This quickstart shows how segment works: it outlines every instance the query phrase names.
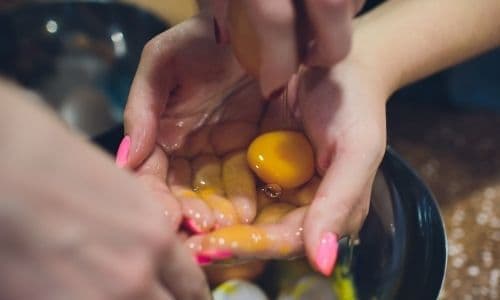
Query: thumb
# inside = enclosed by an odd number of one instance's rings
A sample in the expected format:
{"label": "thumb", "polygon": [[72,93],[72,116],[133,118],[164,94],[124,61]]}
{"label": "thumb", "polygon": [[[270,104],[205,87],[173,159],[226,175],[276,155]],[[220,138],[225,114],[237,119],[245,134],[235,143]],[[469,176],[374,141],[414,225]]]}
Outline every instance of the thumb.
{"label": "thumb", "polygon": [[358,229],[368,211],[371,184],[377,165],[359,155],[359,151],[336,151],[331,163],[328,167],[316,194],[306,215],[304,223],[304,237],[307,255],[312,265],[319,271],[327,276],[331,274],[336,261],[338,246],[338,239]]}
{"label": "thumb", "polygon": [[132,85],[124,115],[125,136],[119,149],[117,155],[117,164],[122,167],[136,168],[151,154],[154,149],[158,133],[159,123],[159,119],[168,99],[172,85],[172,75],[168,68],[169,56],[166,47],[161,46],[162,34],[147,43],[143,51],[140,63]]}

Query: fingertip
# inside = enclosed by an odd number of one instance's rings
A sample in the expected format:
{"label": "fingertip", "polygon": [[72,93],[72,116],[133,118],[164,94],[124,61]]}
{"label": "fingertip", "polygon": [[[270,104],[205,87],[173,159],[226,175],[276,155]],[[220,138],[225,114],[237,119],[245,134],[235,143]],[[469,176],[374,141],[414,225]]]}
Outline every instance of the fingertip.
{"label": "fingertip", "polygon": [[326,276],[330,276],[333,270],[336,263],[338,251],[338,237],[335,233],[331,232],[326,232],[321,235],[321,238],[317,244],[315,252],[315,256],[314,260],[316,269],[321,273]]}
{"label": "fingertip", "polygon": [[334,65],[339,62],[347,56],[351,48],[351,41],[350,32],[344,35],[347,35],[341,39],[345,41],[337,43],[332,47],[325,45],[323,41],[319,44],[316,43],[310,48],[304,61],[305,65],[312,67],[330,67]]}
{"label": "fingertip", "polygon": [[115,162],[118,167],[121,168],[125,167],[128,161],[128,159],[130,148],[131,141],[130,136],[126,135],[121,141],[117,151],[116,156]]}
{"label": "fingertip", "polygon": [[351,47],[351,42],[353,7],[352,0],[309,0],[307,3],[308,12],[310,13],[315,32],[315,42],[308,54],[306,60],[306,64],[310,66],[318,66],[329,67],[337,63],[346,57]]}
{"label": "fingertip", "polygon": [[132,126],[129,122],[125,122],[125,136],[129,138],[128,154],[125,166],[134,169],[140,166],[151,154],[155,146],[157,130],[156,125],[156,120],[152,120],[153,116],[145,115],[142,120],[135,121]]}

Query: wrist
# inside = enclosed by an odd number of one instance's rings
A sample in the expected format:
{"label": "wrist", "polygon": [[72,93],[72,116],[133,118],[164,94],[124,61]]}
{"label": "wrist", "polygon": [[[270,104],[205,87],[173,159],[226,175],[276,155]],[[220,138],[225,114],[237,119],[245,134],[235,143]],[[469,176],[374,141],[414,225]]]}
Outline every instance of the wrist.
{"label": "wrist", "polygon": [[387,62],[386,54],[375,51],[370,46],[372,38],[368,32],[364,32],[362,27],[355,26],[352,38],[352,48],[346,60],[355,65],[356,67],[365,79],[364,82],[370,82],[370,88],[373,93],[377,93],[377,98],[379,98],[384,106],[388,99],[396,90],[400,88],[399,81],[399,76],[396,68]]}

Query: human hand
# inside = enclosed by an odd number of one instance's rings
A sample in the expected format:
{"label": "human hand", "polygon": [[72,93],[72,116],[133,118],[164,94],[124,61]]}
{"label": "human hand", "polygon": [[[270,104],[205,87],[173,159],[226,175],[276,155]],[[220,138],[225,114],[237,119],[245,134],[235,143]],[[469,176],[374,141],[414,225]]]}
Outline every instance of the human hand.
{"label": "human hand", "polygon": [[342,0],[338,1],[318,0],[293,1],[287,0],[272,1],[258,0],[241,0],[235,1],[211,0],[216,22],[216,34],[222,43],[231,43],[237,56],[248,71],[258,78],[264,95],[268,97],[272,92],[283,86],[297,70],[300,64],[304,63],[309,66],[316,66],[329,67],[346,57],[351,46],[352,20],[356,13],[360,11],[365,1],[361,0]]}
{"label": "human hand", "polygon": [[[331,177],[345,171],[346,175],[340,175],[341,188],[333,194],[324,195],[326,183],[322,185],[323,196],[315,199],[315,208],[307,215],[312,216],[314,211],[318,212],[325,203],[334,203],[331,197],[338,194],[342,209],[337,210],[335,219],[329,220],[319,216],[319,226],[315,229],[311,221],[305,223],[306,232],[311,231],[312,238],[306,237],[307,253],[314,265],[321,268],[316,260],[317,245],[321,235],[327,229],[336,235],[330,239],[335,246],[337,238],[358,230],[367,212],[372,180],[385,149],[385,117],[384,102],[388,95],[371,70],[366,70],[354,59],[350,58],[326,72],[319,69],[310,69],[300,74],[298,80],[293,80],[289,88],[290,102],[297,102],[297,111],[311,140],[315,146],[320,173],[326,175],[324,182],[331,183],[337,179]],[[173,148],[164,145],[189,145],[189,151],[200,154],[206,149],[201,146],[206,140],[207,134],[201,134],[194,143],[183,140],[194,127],[185,126],[185,132],[174,126],[179,119],[171,118],[168,106],[162,114],[151,108],[156,98],[148,94],[162,88],[157,84],[149,84],[150,89],[146,93],[150,100],[144,104],[137,94],[132,93],[130,100],[136,103],[128,105],[127,114],[135,118],[127,117],[129,128],[135,128],[135,132],[142,132],[138,140],[154,140],[165,152],[173,153]],[[242,257],[282,257],[303,252],[302,223],[308,209],[302,208],[290,218],[282,219],[285,226],[266,225],[265,234],[271,233],[275,227],[279,233],[284,228],[295,238],[281,241],[287,244],[287,251],[283,254],[283,243],[279,242],[259,252],[251,247],[238,249],[232,255]],[[198,223],[189,222],[197,231],[204,232],[212,230],[217,218],[210,214],[211,210],[203,201],[181,200],[184,216],[191,220],[195,216],[201,216]],[[194,112],[205,112],[204,116],[211,116],[224,97],[219,92],[218,97],[212,97],[214,104]],[[160,130],[152,131],[142,124],[165,121]],[[199,246],[202,242],[199,236],[190,240],[192,248],[198,251],[206,252]],[[202,97],[188,97],[183,100],[179,97],[178,103],[207,99]],[[271,101],[270,106],[274,108],[274,113],[282,111],[279,101]],[[335,258],[329,258],[329,267],[323,267],[323,272],[328,273],[334,263]],[[160,78],[157,71],[139,82],[146,82],[152,78]],[[250,231],[238,235],[240,239],[250,238],[254,232]],[[195,123],[197,128],[201,125],[206,124],[207,118],[199,119]],[[279,128],[281,124],[271,124],[279,119],[270,117],[271,123],[267,126]],[[240,111],[256,111],[252,109],[244,109],[250,102],[240,105]],[[136,152],[149,153],[138,148],[131,156],[140,157]],[[255,209],[248,209],[248,216],[255,216]],[[180,143],[165,142],[165,136]],[[254,92],[253,96],[256,102],[260,101],[258,94]],[[197,87],[202,87],[203,81],[200,76]],[[306,99],[310,99],[316,105],[307,105]],[[234,61],[229,58],[223,61],[232,65]],[[237,67],[230,74],[241,74]],[[139,118],[147,115],[157,118],[152,121],[146,117]],[[352,173],[346,166],[353,163]],[[226,89],[229,84],[223,86],[218,91]],[[183,119],[192,115],[184,113]],[[296,82],[305,82],[298,87]],[[142,114],[133,111],[148,111]],[[208,45],[212,47],[211,41],[207,40]],[[222,225],[230,225],[235,224],[230,222]],[[358,137],[367,137],[358,141]]]}
{"label": "human hand", "polygon": [[[109,158],[83,140],[71,134],[49,113],[32,102],[38,101],[35,96],[10,84],[0,82],[1,113],[0,122],[0,136],[2,143],[0,150],[0,188],[2,195],[0,206],[0,289],[4,298],[13,299],[170,299],[210,299],[210,294],[202,272],[192,259],[188,249],[177,239],[175,231],[179,222],[179,209],[176,200],[166,197],[159,198],[141,185],[131,175],[117,169]],[[164,171],[145,165],[141,172]]]}
{"label": "human hand", "polygon": [[[308,256],[313,266],[318,270],[327,275],[331,272],[335,263],[337,248],[337,241],[340,237],[357,234],[369,209],[371,188],[377,169],[385,151],[385,101],[390,93],[372,72],[353,59],[348,59],[327,71],[313,68],[304,70],[292,80],[289,87],[288,98],[294,114],[303,126],[315,149],[317,170],[322,177],[320,185],[313,188],[306,206],[289,211],[276,223],[259,225],[232,233],[227,229],[222,228],[204,235],[198,235],[189,239],[190,247],[212,260],[227,259],[227,255],[240,258],[256,257],[261,258],[281,258],[302,253],[304,245]],[[275,100],[270,102],[266,114],[262,120],[261,127],[264,131],[285,129],[288,125],[281,120],[279,113],[283,111],[283,102]],[[259,235],[259,241],[267,240],[266,247],[259,247],[253,241]],[[210,240],[219,241],[222,237],[225,241],[223,246],[212,244]],[[227,247],[235,242],[244,246],[235,248]]]}
{"label": "human hand", "polygon": [[384,83],[380,81],[377,75],[378,71],[367,68],[353,58],[349,58],[328,71],[313,69],[307,70],[300,75],[298,93],[298,105],[304,127],[316,150],[316,160],[318,172],[323,176],[322,181],[305,217],[304,224],[304,239],[307,255],[313,266],[324,274],[330,273],[334,264],[338,239],[345,236],[356,236],[368,212],[373,181],[386,149],[386,134],[385,103],[391,92]]}
{"label": "human hand", "polygon": [[229,47],[216,44],[213,35],[213,24],[210,17],[199,15],[175,26],[151,40],[144,48],[139,66],[133,82],[125,111],[125,133],[130,141],[130,148],[119,161],[120,166],[134,169],[141,165],[157,147],[167,153],[173,151],[181,145],[185,136],[191,131],[200,126],[210,114],[220,103],[223,93],[244,76],[244,72],[231,54]]}

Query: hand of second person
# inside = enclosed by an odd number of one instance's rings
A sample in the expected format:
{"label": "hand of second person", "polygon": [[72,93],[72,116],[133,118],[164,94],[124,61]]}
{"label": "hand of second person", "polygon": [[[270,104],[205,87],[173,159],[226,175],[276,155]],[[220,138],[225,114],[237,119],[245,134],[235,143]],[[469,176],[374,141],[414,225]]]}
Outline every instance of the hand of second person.
{"label": "hand of second person", "polygon": [[[0,121],[2,146],[0,150],[0,189],[2,194],[0,204],[0,289],[4,299],[155,299],[210,299],[210,293],[202,271],[194,262],[188,250],[176,236],[176,231],[180,218],[178,202],[162,192],[160,197],[138,183],[136,178],[117,168],[109,157],[68,130],[58,120],[39,104],[39,100],[32,94],[0,80],[1,116]],[[146,173],[154,171],[161,174],[162,170],[146,164],[141,171]],[[158,189],[167,190],[165,184]]]}
{"label": "hand of second person", "polygon": [[[361,9],[365,1],[361,0],[255,0],[211,0],[216,22],[216,31],[222,43],[232,43],[241,56],[252,56],[258,65],[253,75],[258,77],[263,94],[267,97],[274,91],[283,86],[297,70],[300,64],[304,63],[309,66],[320,66],[328,68],[345,58],[350,50],[353,18]],[[299,53],[301,47],[305,47],[305,53]],[[310,24],[304,22],[306,18]],[[297,39],[304,39],[300,43]]]}

